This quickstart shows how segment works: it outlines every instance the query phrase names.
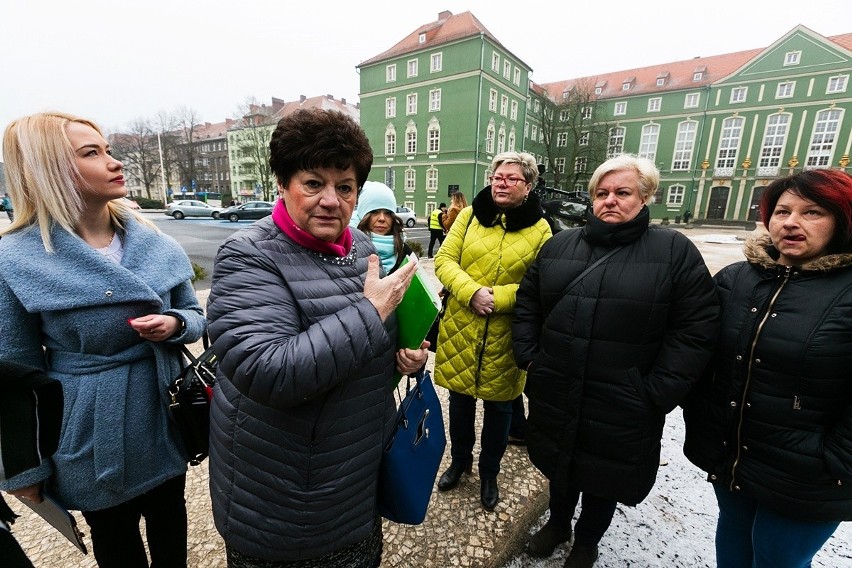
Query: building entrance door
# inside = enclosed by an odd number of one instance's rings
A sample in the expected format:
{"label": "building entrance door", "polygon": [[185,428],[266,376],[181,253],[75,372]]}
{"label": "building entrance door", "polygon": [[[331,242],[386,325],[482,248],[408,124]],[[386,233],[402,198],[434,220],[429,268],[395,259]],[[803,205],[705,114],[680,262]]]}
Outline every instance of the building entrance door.
{"label": "building entrance door", "polygon": [[761,186],[759,187],[754,187],[752,197],[749,208],[748,215],[748,220],[753,221],[759,221],[760,213],[759,206],[763,193],[765,189],[765,186]]}
{"label": "building entrance door", "polygon": [[706,218],[709,219],[724,219],[729,195],[730,191],[730,187],[719,186],[711,189]]}

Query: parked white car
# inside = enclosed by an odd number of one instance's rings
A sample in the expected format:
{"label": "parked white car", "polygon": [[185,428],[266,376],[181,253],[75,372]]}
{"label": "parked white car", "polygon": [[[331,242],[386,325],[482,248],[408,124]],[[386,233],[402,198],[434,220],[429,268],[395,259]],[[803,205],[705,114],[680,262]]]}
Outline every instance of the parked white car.
{"label": "parked white car", "polygon": [[416,217],[415,213],[406,207],[402,206],[396,206],[396,215],[402,222],[404,226],[410,228],[415,226],[416,222]]}

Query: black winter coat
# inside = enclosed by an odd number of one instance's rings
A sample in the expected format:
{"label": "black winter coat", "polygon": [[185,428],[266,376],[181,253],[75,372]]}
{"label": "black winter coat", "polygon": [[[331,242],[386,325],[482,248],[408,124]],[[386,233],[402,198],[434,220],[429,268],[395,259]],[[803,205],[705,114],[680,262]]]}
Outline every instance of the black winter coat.
{"label": "black winter coat", "polygon": [[[515,358],[523,369],[530,363],[526,391],[529,400],[528,445],[531,461],[562,492],[572,488],[633,506],[643,500],[653,487],[659,463],[662,431],[666,414],[684,399],[710,359],[718,332],[718,302],[710,275],[697,248],[684,235],[672,230],[649,226],[649,213],[645,207],[634,220],[619,225],[607,224],[590,215],[585,228],[562,231],[546,243],[520,285],[512,330]],[[567,284],[611,248],[621,244],[622,248],[565,294]]]}
{"label": "black winter coat", "polygon": [[370,537],[377,515],[376,492],[383,442],[390,431],[396,410],[391,386],[395,369],[396,325],[393,315],[384,323],[363,292],[368,256],[376,251],[367,235],[355,230],[352,255],[342,258],[324,256],[299,246],[277,228],[270,216],[233,235],[221,246],[217,256],[208,304],[209,331],[216,353],[220,356],[219,377],[211,407],[210,487],[215,525],[228,545],[249,556],[272,560],[301,560],[321,557]]}
{"label": "black winter coat", "polygon": [[749,240],[745,250],[748,261],[734,264],[720,271],[715,278],[722,305],[722,330],[718,348],[711,367],[683,406],[686,425],[685,456],[708,474],[708,480],[748,496],[785,515],[809,521],[852,521],[852,255],[827,255],[801,268],[778,265],[768,253],[774,252],[767,236]]}

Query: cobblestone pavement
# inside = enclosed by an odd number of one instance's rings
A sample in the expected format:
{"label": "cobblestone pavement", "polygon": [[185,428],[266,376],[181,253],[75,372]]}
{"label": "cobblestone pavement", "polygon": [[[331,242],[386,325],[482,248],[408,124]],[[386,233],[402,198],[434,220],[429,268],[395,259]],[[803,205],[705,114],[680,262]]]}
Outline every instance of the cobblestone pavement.
{"label": "cobblestone pavement", "polygon": [[[547,505],[546,481],[530,463],[523,447],[510,446],[502,463],[502,470],[498,479],[501,495],[500,503],[494,512],[487,512],[479,505],[479,480],[477,472],[465,478],[457,489],[444,493],[434,492],[425,522],[416,528],[385,521],[383,567],[498,567],[507,563],[528,536],[529,528],[539,520]],[[211,568],[226,566],[223,543],[213,525],[207,483],[207,463],[189,469],[186,492],[189,517],[189,566]],[[48,525],[13,498],[8,498],[9,504],[20,516],[12,530],[37,568],[80,567],[96,567],[92,554],[84,556]],[[701,227],[681,229],[697,243],[712,273],[743,256],[736,239],[744,239],[750,231]],[[445,425],[447,413],[447,390],[438,389],[444,407]],[[433,261],[422,260],[424,268],[434,277]],[[205,305],[208,291],[198,290],[199,300]],[[87,533],[87,526],[80,515],[76,514],[83,532]],[[449,465],[449,451],[447,451],[440,472]],[[482,418],[480,405],[477,420]],[[192,347],[200,351],[198,344]]]}

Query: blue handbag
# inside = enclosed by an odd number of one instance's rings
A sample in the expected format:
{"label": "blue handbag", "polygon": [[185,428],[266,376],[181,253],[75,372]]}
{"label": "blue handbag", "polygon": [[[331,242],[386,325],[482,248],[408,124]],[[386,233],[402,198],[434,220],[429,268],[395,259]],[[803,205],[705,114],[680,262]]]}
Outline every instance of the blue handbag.
{"label": "blue handbag", "polygon": [[416,376],[413,387],[411,377],[408,378],[406,394],[399,407],[394,429],[384,448],[380,470],[378,496],[378,512],[383,517],[397,523],[417,525],[423,522],[446,445],[446,438],[441,406],[428,371],[421,370]]}

